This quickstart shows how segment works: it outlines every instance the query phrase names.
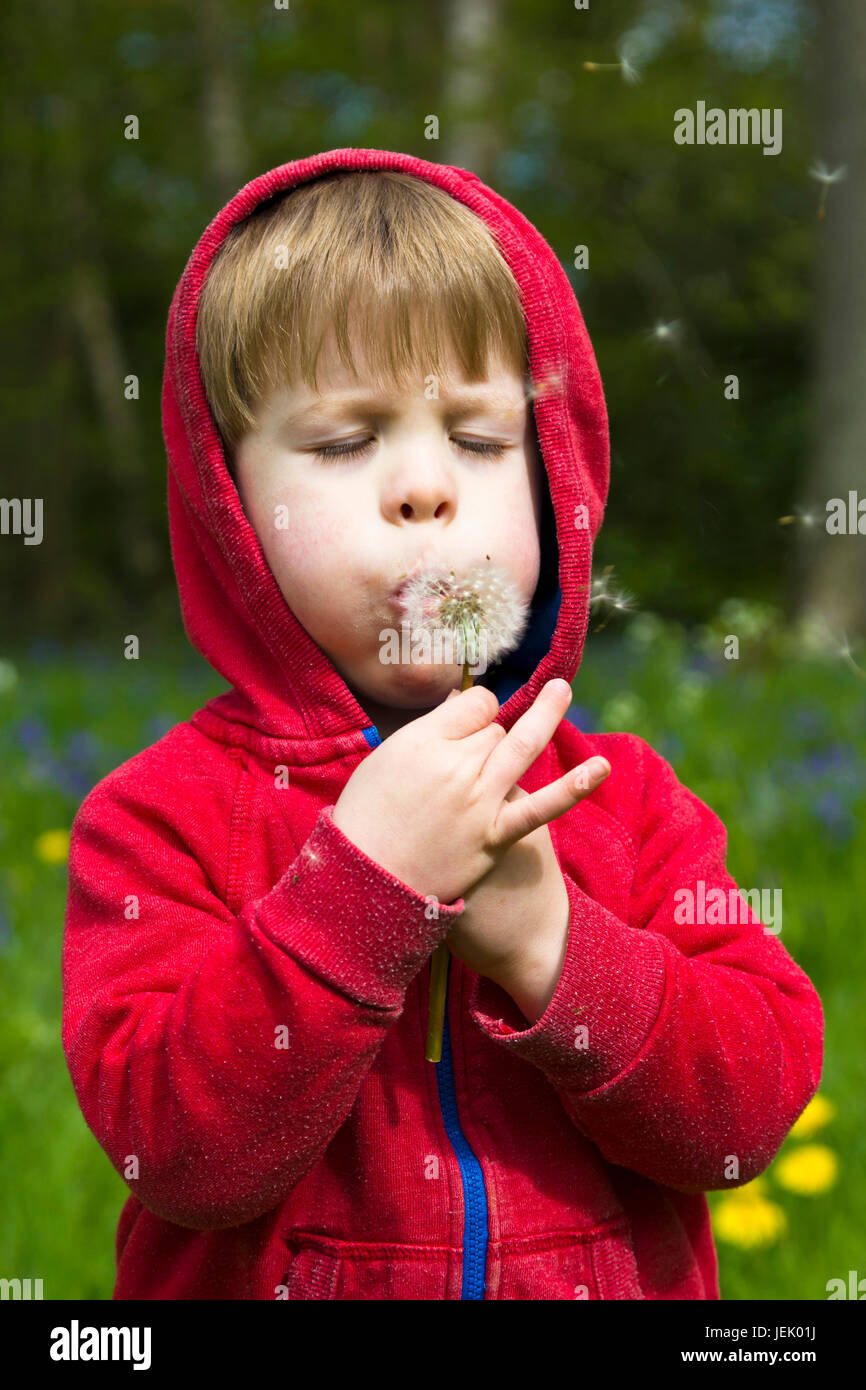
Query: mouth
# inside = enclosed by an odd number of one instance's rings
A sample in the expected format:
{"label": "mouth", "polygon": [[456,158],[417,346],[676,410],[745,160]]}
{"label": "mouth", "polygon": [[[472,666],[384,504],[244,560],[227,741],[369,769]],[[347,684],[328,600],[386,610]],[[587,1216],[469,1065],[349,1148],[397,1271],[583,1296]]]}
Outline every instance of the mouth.
{"label": "mouth", "polygon": [[408,577],[404,577],[390,592],[388,596],[388,603],[399,612],[404,612],[406,607],[404,594],[406,586],[408,582]]}
{"label": "mouth", "polygon": [[404,611],[405,605],[404,592],[411,579],[415,577],[420,570],[430,563],[429,559],[417,558],[408,571],[404,571],[390,591],[388,597],[389,603],[400,611]]}

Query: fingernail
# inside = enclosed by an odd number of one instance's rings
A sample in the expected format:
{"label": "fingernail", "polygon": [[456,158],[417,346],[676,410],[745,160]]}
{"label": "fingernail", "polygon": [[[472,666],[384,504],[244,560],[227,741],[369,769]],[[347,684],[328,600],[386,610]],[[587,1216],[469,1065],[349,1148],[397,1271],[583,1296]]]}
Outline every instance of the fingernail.
{"label": "fingernail", "polygon": [[610,765],[605,758],[595,757],[589,761],[588,770],[590,778],[594,780],[601,780],[610,773]]}

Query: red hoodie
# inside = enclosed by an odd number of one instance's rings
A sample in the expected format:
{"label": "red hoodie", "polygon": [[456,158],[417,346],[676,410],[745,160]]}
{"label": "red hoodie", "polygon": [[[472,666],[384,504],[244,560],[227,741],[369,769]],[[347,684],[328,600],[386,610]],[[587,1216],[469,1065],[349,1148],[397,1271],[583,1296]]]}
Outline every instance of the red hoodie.
{"label": "red hoodie", "polygon": [[587,625],[592,546],[609,486],[607,419],[599,372],[575,296],[552,249],[520,213],[471,173],[398,153],[344,148],[281,166],[251,181],[212,221],[191,255],[169,309],[163,402],[172,549],[187,636],[232,688],[110,774],[89,793],[73,822],[63,956],[63,1047],[84,1118],[132,1192],[118,1221],[116,1299],[718,1299],[720,1288],[705,1191],[742,1185],[764,1171],[819,1084],[823,1052],[823,1009],[811,981],[748,909],[731,925],[678,925],[677,889],[732,891],[723,824],[646,742],[631,734],[585,735],[567,719],[519,785],[531,793],[597,752],[611,763],[608,780],[549,827],[572,907],[566,959],[551,1003],[532,1027],[502,988],[451,958],[442,1062],[424,1060],[431,955],[464,903],[437,906],[367,857],[334,824],[329,813],[354,769],[381,740],[362,708],[282,597],[240,503],[203,390],[194,343],[198,296],[213,256],[231,228],[270,195],[338,168],[397,169],[436,184],[487,222],[516,278],[527,318],[532,379],[544,386],[533,405],[555,522],[527,636],[515,654],[481,679],[497,692],[507,730],[552,677],[576,678]]}

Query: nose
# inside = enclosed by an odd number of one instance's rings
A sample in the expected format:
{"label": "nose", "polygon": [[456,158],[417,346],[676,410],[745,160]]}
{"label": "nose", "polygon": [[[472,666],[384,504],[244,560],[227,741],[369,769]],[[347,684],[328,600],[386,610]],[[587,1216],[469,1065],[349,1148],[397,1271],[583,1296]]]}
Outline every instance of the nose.
{"label": "nose", "polygon": [[420,450],[413,457],[405,456],[401,466],[396,469],[386,484],[383,497],[383,509],[388,520],[398,523],[437,521],[448,524],[456,514],[456,487],[449,471],[436,459],[431,450]]}

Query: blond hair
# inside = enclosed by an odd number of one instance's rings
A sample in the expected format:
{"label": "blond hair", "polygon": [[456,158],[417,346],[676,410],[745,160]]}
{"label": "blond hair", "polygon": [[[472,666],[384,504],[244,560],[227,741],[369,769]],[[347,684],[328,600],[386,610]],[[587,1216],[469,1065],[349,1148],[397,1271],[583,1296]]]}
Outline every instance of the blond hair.
{"label": "blond hair", "polygon": [[359,332],[368,366],[378,385],[400,385],[443,373],[444,354],[450,346],[468,381],[485,379],[492,356],[525,377],[528,363],[526,329],[517,284],[485,223],[463,204],[425,180],[393,171],[353,171],[331,174],[271,198],[231,230],[215,256],[201,292],[197,317],[196,344],[206,396],[230,459],[240,438],[255,427],[254,411],[273,388],[304,382],[317,392],[317,364],[328,329],[333,328],[342,364],[358,375],[350,350],[351,329]]}

